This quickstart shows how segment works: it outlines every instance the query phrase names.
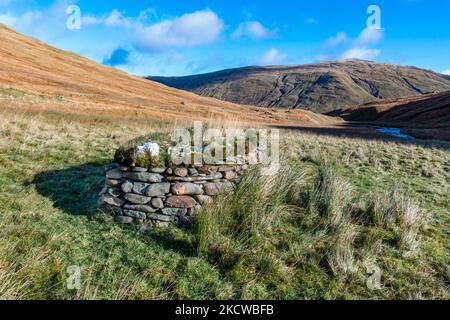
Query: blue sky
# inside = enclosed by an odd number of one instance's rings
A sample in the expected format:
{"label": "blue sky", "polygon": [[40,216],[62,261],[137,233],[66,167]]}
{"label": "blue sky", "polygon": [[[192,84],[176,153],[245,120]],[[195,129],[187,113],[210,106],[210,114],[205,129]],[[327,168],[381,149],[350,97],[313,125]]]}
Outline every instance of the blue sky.
{"label": "blue sky", "polygon": [[[358,58],[405,65],[412,65],[450,74],[450,26],[450,1],[442,0],[317,0],[313,1],[299,0],[270,1],[266,0],[102,0],[0,0],[0,22],[5,23],[19,31],[38,38],[57,47],[79,53],[101,63],[113,66],[137,75],[156,75],[173,76],[207,72],[228,68],[252,65],[295,64],[349,58]],[[381,29],[367,29],[367,8],[371,5],[377,5],[381,10]],[[68,29],[66,21],[70,16],[66,11],[70,5],[77,5],[81,11],[81,29]]]}

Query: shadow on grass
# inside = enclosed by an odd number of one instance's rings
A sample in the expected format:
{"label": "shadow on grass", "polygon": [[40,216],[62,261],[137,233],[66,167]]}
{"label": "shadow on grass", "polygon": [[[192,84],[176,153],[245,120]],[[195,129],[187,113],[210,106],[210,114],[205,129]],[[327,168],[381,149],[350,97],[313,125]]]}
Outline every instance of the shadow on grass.
{"label": "shadow on grass", "polygon": [[[37,192],[52,201],[54,207],[69,215],[82,216],[93,216],[97,214],[102,214],[97,210],[98,205],[99,193],[103,187],[105,178],[103,164],[95,163],[88,163],[59,170],[52,170],[40,173],[35,176],[32,182],[36,187]],[[141,240],[153,242],[164,249],[179,253],[184,256],[193,256],[193,251],[192,247],[187,240],[181,238],[169,230],[149,230]],[[134,226],[123,226],[122,229],[131,232],[136,232],[138,227]]]}
{"label": "shadow on grass", "polygon": [[60,170],[52,170],[40,173],[34,177],[32,183],[36,185],[37,192],[53,201],[54,207],[59,209],[68,214],[75,215],[91,215],[97,211],[98,195],[102,188],[104,183],[104,174],[102,165],[92,163],[89,163]]}

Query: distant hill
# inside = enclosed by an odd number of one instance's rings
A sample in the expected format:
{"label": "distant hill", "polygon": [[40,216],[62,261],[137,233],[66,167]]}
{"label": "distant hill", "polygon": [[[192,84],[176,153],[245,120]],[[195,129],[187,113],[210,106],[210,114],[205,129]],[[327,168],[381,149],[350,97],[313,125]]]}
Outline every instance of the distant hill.
{"label": "distant hill", "polygon": [[[0,23],[0,97],[12,97],[1,104],[0,108],[7,107],[16,109],[19,104],[36,110],[44,108],[87,116],[98,114],[116,118],[119,124],[121,119],[128,118],[147,120],[176,120],[191,121],[195,119],[224,119],[228,121],[272,123],[299,122],[315,124],[325,122],[332,122],[336,120],[330,117],[303,111],[293,113],[277,112],[263,108],[244,106],[197,95],[193,93],[179,90],[126,73],[114,68],[105,66],[74,53],[52,47],[38,40],[19,33]],[[29,98],[26,102],[22,101],[25,97]]]}
{"label": "distant hill", "polygon": [[328,113],[328,115],[338,116],[348,121],[359,121],[374,122],[372,121],[411,126],[428,127],[450,127],[450,90],[446,92],[416,96],[411,96],[395,99],[388,99],[351,107],[352,108],[338,110]]}
{"label": "distant hill", "polygon": [[329,62],[292,66],[250,67],[226,70],[212,73],[182,77],[149,77],[149,79],[180,89],[188,90],[204,96],[212,97],[226,101],[243,104],[257,105],[263,107],[275,108],[304,109],[319,112],[325,112],[388,98],[397,98],[405,96],[450,90],[450,77],[430,71],[417,68],[371,62],[360,60],[342,60],[344,61]]}

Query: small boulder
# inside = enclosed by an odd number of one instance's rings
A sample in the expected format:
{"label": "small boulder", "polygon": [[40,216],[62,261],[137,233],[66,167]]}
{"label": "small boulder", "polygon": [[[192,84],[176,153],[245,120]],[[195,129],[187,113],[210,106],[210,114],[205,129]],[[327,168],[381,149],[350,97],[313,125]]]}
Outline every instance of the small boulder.
{"label": "small boulder", "polygon": [[164,205],[162,199],[158,198],[154,198],[151,200],[151,204],[153,208],[160,209],[164,207]]}
{"label": "small boulder", "polygon": [[172,186],[171,190],[174,195],[200,195],[204,193],[204,192],[201,185],[192,183],[181,183],[177,182],[176,184]]}
{"label": "small boulder", "polygon": [[121,188],[124,193],[128,193],[132,192],[133,188],[133,183],[129,181],[125,181],[122,185]]}
{"label": "small boulder", "polygon": [[107,179],[120,180],[123,178],[123,174],[121,170],[117,169],[113,169],[106,172],[106,175]]}
{"label": "small boulder", "polygon": [[160,197],[164,196],[170,192],[170,183],[154,183],[156,184],[151,184],[147,189],[145,193],[147,196],[152,197]]}
{"label": "small boulder", "polygon": [[131,172],[127,173],[124,173],[124,177],[133,180],[149,183],[157,183],[162,182],[163,178],[163,176],[159,174],[155,173],[143,172]]}
{"label": "small boulder", "polygon": [[149,197],[139,195],[131,193],[129,193],[125,195],[125,199],[131,203],[141,205],[149,203],[151,200],[151,198]]}
{"label": "small boulder", "polygon": [[132,217],[126,216],[116,216],[115,218],[116,222],[123,224],[132,224],[134,220]]}
{"label": "small boulder", "polygon": [[186,177],[188,174],[188,169],[186,168],[177,167],[176,169],[175,167],[174,173],[176,176],[181,177]]}
{"label": "small boulder", "polygon": [[192,208],[196,205],[196,201],[191,197],[187,196],[171,196],[166,200],[166,204],[171,207],[176,208]]}

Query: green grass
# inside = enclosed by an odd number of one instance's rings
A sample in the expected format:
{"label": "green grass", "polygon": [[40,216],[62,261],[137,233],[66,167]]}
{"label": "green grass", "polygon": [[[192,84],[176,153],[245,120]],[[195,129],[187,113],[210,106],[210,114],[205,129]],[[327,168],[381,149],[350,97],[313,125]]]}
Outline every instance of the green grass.
{"label": "green grass", "polygon": [[[234,194],[219,197],[213,206],[203,210],[194,228],[189,232],[176,229],[149,230],[145,235],[137,236],[138,226],[122,227],[96,211],[97,197],[104,180],[102,165],[112,159],[118,146],[149,131],[165,131],[155,123],[145,127],[130,125],[112,126],[108,124],[47,119],[43,116],[33,117],[5,114],[0,126],[0,298],[9,299],[280,299],[431,298],[449,298],[449,218],[450,152],[439,148],[345,139],[340,139],[284,133],[283,162],[288,165],[278,177],[266,179],[253,170]],[[82,274],[81,290],[67,290],[67,266],[80,265]],[[374,264],[381,270],[382,290],[369,290],[366,284],[370,276],[367,271]],[[427,223],[416,229],[406,217],[411,213],[425,213]],[[378,197],[391,200],[381,206]]]}

